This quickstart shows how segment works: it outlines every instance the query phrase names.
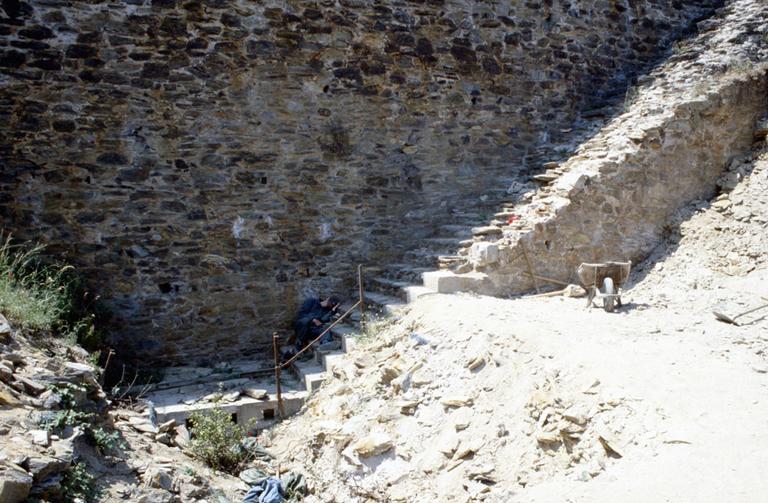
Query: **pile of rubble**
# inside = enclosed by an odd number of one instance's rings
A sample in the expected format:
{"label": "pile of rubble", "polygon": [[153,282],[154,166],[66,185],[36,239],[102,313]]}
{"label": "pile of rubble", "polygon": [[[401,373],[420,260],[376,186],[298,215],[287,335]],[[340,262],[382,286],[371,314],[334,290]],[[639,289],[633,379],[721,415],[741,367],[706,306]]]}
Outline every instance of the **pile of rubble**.
{"label": "pile of rubble", "polygon": [[50,357],[30,350],[15,340],[7,320],[0,315],[3,341],[0,357],[0,434],[5,439],[0,454],[0,501],[22,501],[28,497],[56,501],[66,495],[66,478],[81,451],[94,451],[88,443],[83,429],[73,425],[71,419],[77,414],[91,414],[98,416],[104,414],[108,406],[105,394],[99,386],[93,367],[81,362],[87,358],[87,353],[74,345],[59,353],[61,357]]}
{"label": "pile of rubble", "polygon": [[[101,387],[97,368],[88,363],[88,353],[81,348],[54,338],[29,339],[12,329],[9,323],[0,314],[0,502],[15,503],[33,499],[48,501],[74,501],[121,500],[151,503],[241,501],[254,480],[213,471],[194,458],[189,450],[190,434],[185,425],[172,420],[158,425],[151,413],[151,407],[117,408]],[[268,457],[250,462],[250,468],[260,468],[265,473],[277,473],[276,461]]]}
{"label": "pile of rubble", "polygon": [[[647,431],[623,427],[642,408],[625,406],[625,400],[612,395],[596,379],[588,383],[575,382],[568,373],[532,356],[521,340],[463,328],[458,319],[422,323],[423,312],[415,309],[362,344],[357,352],[334,365],[332,378],[308,401],[304,413],[263,434],[259,440],[292,468],[307,470],[314,492],[307,501],[507,501],[516,490],[559,477],[581,480],[597,477],[608,464],[619,462],[627,443],[651,441]],[[500,322],[506,319],[504,314],[490,314]]]}

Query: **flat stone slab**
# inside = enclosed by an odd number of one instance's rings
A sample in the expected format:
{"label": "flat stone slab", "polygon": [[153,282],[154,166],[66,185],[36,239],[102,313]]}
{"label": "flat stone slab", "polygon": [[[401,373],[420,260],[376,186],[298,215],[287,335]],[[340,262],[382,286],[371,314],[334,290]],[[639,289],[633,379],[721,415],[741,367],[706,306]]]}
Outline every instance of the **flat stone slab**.
{"label": "flat stone slab", "polygon": [[422,276],[425,287],[435,292],[442,293],[471,292],[489,294],[493,292],[493,285],[485,273],[473,272],[462,274],[457,274],[450,271],[441,270],[437,271],[426,272]]}

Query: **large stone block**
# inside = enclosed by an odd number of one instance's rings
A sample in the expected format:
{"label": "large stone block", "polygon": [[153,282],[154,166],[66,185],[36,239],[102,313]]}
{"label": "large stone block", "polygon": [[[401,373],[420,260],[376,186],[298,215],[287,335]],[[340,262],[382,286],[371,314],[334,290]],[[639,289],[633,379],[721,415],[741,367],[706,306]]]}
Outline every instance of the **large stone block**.
{"label": "large stone block", "polygon": [[19,503],[26,500],[32,487],[33,479],[28,473],[19,467],[3,461],[0,465],[0,500],[4,503]]}
{"label": "large stone block", "polygon": [[464,274],[457,274],[450,271],[441,270],[422,273],[424,286],[436,292],[441,293],[472,292],[483,294],[492,294],[494,290],[493,285],[486,274],[477,272],[473,272]]}
{"label": "large stone block", "polygon": [[488,242],[476,242],[471,245],[469,253],[470,261],[476,266],[484,266],[498,262],[499,258],[499,247],[497,244]]}

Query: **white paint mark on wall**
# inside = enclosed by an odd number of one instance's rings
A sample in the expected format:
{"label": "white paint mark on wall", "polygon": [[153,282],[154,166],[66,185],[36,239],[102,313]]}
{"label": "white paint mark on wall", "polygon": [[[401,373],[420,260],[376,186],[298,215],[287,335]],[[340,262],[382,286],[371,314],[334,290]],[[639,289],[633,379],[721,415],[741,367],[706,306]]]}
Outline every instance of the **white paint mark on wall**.
{"label": "white paint mark on wall", "polygon": [[332,224],[328,222],[326,222],[321,224],[320,231],[320,239],[322,240],[326,240],[330,238],[334,235],[332,228]]}
{"label": "white paint mark on wall", "polygon": [[232,234],[235,239],[242,239],[245,229],[245,222],[243,218],[238,215],[233,223],[232,228]]}

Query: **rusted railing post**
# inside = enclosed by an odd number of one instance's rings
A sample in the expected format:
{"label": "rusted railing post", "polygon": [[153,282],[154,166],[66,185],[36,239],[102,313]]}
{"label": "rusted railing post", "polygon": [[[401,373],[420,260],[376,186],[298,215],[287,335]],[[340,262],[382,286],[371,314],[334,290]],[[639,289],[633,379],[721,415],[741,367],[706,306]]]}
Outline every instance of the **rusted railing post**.
{"label": "rusted railing post", "polygon": [[276,393],[277,395],[278,409],[281,419],[285,418],[284,404],[283,403],[281,389],[281,366],[279,350],[279,340],[280,338],[277,332],[273,332],[273,348],[275,367]]}
{"label": "rusted railing post", "polygon": [[362,264],[358,264],[358,276],[360,312],[360,323],[361,331],[365,331],[365,301],[364,294],[363,273]]}

